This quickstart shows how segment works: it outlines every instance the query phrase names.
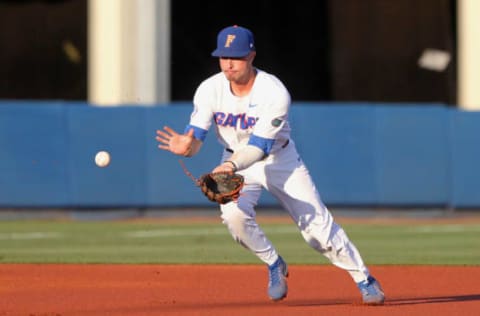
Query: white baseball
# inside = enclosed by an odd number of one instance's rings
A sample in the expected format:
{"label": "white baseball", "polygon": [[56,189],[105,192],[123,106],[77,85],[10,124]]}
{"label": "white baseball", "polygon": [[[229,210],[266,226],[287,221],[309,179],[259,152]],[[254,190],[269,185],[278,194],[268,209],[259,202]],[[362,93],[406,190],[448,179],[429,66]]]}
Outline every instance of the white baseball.
{"label": "white baseball", "polygon": [[96,154],[95,158],[95,162],[98,167],[105,167],[109,165],[111,158],[110,159],[110,154],[106,151],[100,151]]}

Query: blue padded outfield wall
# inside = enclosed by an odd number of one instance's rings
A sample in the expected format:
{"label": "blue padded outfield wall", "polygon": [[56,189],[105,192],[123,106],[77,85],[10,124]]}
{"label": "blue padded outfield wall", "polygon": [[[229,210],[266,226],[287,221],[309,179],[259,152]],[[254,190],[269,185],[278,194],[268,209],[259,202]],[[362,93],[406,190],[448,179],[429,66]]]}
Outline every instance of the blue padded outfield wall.
{"label": "blue padded outfield wall", "polygon": [[[156,208],[166,206],[213,206],[184,173],[178,161],[179,157],[158,149],[154,132],[166,124],[182,132],[189,118],[191,107],[188,103],[150,107],[138,106],[98,107],[79,102],[34,102],[2,101],[0,107],[0,208],[80,208],[129,207]],[[406,206],[472,208],[480,206],[480,167],[480,112],[465,112],[438,104],[434,104],[308,103],[294,103],[291,110],[292,136],[315,181],[324,201],[330,205],[355,206]],[[184,158],[184,163],[196,177],[212,169],[219,161],[222,149],[216,140],[212,128],[200,154],[193,158]],[[100,149],[111,152],[112,162],[107,168],[98,168],[94,163],[94,156]],[[267,206],[277,206],[276,201],[268,194],[264,194],[261,201]]]}

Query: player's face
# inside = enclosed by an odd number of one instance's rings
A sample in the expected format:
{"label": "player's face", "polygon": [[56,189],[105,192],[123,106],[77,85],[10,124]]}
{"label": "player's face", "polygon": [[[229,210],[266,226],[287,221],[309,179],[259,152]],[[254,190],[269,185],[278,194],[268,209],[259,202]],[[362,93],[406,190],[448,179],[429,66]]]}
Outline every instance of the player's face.
{"label": "player's face", "polygon": [[221,70],[225,75],[228,80],[239,84],[244,83],[248,81],[252,72],[253,67],[252,65],[255,54],[256,53],[252,52],[245,57],[239,58],[223,57],[219,58],[219,62]]}

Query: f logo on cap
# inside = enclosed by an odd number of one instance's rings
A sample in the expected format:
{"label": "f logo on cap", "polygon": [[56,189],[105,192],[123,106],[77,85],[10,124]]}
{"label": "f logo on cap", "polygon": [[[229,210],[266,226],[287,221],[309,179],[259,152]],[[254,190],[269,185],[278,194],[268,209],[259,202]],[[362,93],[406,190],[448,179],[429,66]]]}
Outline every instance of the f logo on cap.
{"label": "f logo on cap", "polygon": [[223,47],[230,47],[231,43],[232,43],[236,36],[231,34],[229,34],[226,39],[225,46]]}

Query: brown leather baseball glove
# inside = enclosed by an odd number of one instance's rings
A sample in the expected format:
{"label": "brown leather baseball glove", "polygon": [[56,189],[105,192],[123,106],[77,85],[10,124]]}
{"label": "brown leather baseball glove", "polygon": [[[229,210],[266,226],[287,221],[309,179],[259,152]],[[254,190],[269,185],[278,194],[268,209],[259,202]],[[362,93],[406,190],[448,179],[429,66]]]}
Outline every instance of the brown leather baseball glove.
{"label": "brown leather baseball glove", "polygon": [[239,174],[228,172],[207,173],[203,175],[198,179],[194,177],[186,167],[182,160],[178,160],[187,176],[189,176],[209,200],[221,204],[225,204],[232,201],[236,201],[240,195],[240,192],[244,184],[244,177]]}
{"label": "brown leather baseball glove", "polygon": [[215,173],[209,173],[202,176],[198,179],[197,184],[206,197],[212,202],[216,202],[220,204],[224,204],[238,199],[241,190],[244,184],[244,177],[239,174],[227,172],[219,172]]}

